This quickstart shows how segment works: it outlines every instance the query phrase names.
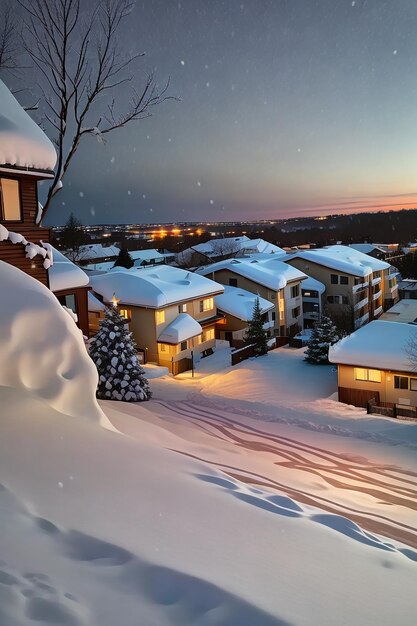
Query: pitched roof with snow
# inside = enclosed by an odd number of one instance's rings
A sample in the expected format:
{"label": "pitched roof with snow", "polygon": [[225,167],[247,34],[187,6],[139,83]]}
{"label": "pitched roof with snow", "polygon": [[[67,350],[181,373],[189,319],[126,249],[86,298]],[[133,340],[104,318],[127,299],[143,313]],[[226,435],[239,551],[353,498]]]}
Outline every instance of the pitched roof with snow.
{"label": "pitched roof with snow", "polygon": [[218,309],[239,319],[244,321],[248,321],[252,319],[255,302],[258,297],[262,314],[274,308],[274,303],[260,297],[255,294],[239,288],[230,286],[224,286],[224,293],[215,297],[215,302]]}
{"label": "pitched roof with snow", "polygon": [[162,254],[155,249],[146,249],[144,250],[129,251],[130,256],[134,261],[138,260],[145,261],[156,260],[154,259],[160,260],[164,259],[166,255]]}
{"label": "pitched roof with snow", "polygon": [[333,363],[397,371],[410,372],[414,369],[407,352],[407,348],[411,339],[417,336],[416,326],[406,323],[376,320],[371,322],[329,348],[329,360]]}
{"label": "pitched roof with snow", "polygon": [[105,274],[98,274],[90,277],[90,282],[94,290],[102,296],[106,302],[110,302],[115,292],[122,304],[155,308],[163,307],[167,305],[200,297],[210,296],[223,292],[223,286],[209,279],[194,273],[167,265],[162,265],[156,267],[126,269],[118,267]]}
{"label": "pitched roof with snow", "polygon": [[358,243],[356,244],[349,244],[349,248],[350,247],[356,250],[365,254],[369,254],[375,250],[377,250],[382,253],[385,253],[385,250],[378,246],[379,245],[368,243]]}
{"label": "pitched roof with snow", "polygon": [[23,168],[29,171],[42,172],[47,171],[52,173],[56,163],[57,156],[54,146],[39,126],[35,123],[21,106],[3,82],[0,79],[0,168],[14,167]]}
{"label": "pitched roof with snow", "polygon": [[88,260],[92,260],[102,258],[117,257],[120,253],[120,249],[116,246],[105,246],[100,243],[95,244],[88,244],[80,246],[79,251],[79,256],[81,261]]}
{"label": "pitched roof with snow", "polygon": [[[251,239],[245,236],[239,237],[232,237],[208,240],[208,242],[197,244],[190,249],[201,253],[210,258],[235,253],[241,253],[248,254],[252,253],[275,254],[285,254],[285,251],[277,246],[259,238],[255,239]],[[185,254],[188,252],[186,249]]]}
{"label": "pitched roof with snow", "polygon": [[328,247],[303,251],[298,251],[293,254],[288,255],[287,260],[298,258],[319,264],[334,270],[357,276],[364,277],[375,271],[379,271],[389,269],[390,265],[387,263],[363,253],[348,246],[338,245]]}
{"label": "pitched roof with snow", "polygon": [[53,247],[53,264],[49,270],[49,277],[50,289],[54,292],[87,286],[89,283],[89,279],[86,273],[58,250]]}
{"label": "pitched roof with snow", "polygon": [[272,258],[265,260],[250,259],[243,258],[220,261],[209,266],[199,269],[198,273],[204,276],[209,276],[220,270],[225,270],[230,271],[272,290],[277,291],[285,287],[288,282],[305,279],[306,275],[297,269],[281,261],[280,258],[275,258],[271,255]]}
{"label": "pitched roof with snow", "polygon": [[324,284],[321,282],[312,277],[308,276],[302,283],[302,289],[305,290],[312,290],[317,291],[321,294],[325,292],[326,288]]}
{"label": "pitched roof with snow", "polygon": [[196,320],[186,313],[181,313],[162,331],[158,338],[158,342],[161,342],[175,345],[182,342],[199,335],[202,333],[202,327]]}

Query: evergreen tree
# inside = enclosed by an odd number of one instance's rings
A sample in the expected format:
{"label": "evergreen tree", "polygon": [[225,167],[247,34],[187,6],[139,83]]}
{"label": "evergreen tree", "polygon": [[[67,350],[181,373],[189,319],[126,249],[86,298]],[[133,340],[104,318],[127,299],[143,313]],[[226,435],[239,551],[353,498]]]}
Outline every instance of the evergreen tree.
{"label": "evergreen tree", "polygon": [[247,333],[244,341],[248,344],[253,344],[255,356],[259,356],[267,354],[267,334],[263,327],[263,324],[259,298],[256,298],[253,311],[252,319],[249,321]]}
{"label": "evergreen tree", "polygon": [[131,333],[127,327],[126,321],[119,313],[116,306],[111,306],[106,309],[105,317],[102,321],[98,332],[91,342],[90,355],[96,366],[99,374],[99,382],[96,396],[101,399],[135,402],[151,399],[151,393],[145,373],[138,360],[136,346]]}
{"label": "evergreen tree", "polygon": [[113,267],[119,267],[117,266],[123,267],[129,269],[134,266],[134,262],[129,252],[126,248],[121,248],[119,254],[114,263]]}
{"label": "evergreen tree", "polygon": [[315,364],[325,364],[329,363],[328,356],[329,347],[338,341],[341,337],[336,327],[330,317],[326,314],[322,314],[320,320],[314,325],[311,337],[307,347],[305,359],[307,362]]}
{"label": "evergreen tree", "polygon": [[70,216],[65,224],[58,241],[59,247],[65,250],[68,257],[75,263],[82,260],[81,246],[89,242],[89,238],[84,231],[83,228],[82,222],[71,212]]}

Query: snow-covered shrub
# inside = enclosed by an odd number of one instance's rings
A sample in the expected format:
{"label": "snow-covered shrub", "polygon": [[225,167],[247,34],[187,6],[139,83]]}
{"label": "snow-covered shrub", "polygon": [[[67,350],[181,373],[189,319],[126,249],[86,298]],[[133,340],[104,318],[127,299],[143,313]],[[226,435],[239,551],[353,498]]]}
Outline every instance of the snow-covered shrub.
{"label": "snow-covered shrub", "polygon": [[15,267],[0,261],[0,385],[17,388],[25,388],[55,409],[70,416],[80,416],[108,425],[107,421],[96,401],[97,372],[86,350],[81,332],[50,290],[38,281]]}
{"label": "snow-covered shrub", "polygon": [[329,363],[328,357],[329,347],[337,342],[341,337],[336,327],[330,317],[323,313],[320,320],[315,324],[309,341],[307,347],[305,359],[307,362],[315,364],[325,364]]}
{"label": "snow-covered shrub", "polygon": [[97,335],[92,339],[90,347],[90,355],[96,365],[99,376],[99,382],[97,392],[97,397],[102,399],[134,402],[150,400],[151,394],[148,382],[145,377],[145,373],[139,362],[137,355],[137,349],[131,333],[128,329],[126,319],[121,316],[116,307],[111,306],[106,309],[105,317],[102,321]]}

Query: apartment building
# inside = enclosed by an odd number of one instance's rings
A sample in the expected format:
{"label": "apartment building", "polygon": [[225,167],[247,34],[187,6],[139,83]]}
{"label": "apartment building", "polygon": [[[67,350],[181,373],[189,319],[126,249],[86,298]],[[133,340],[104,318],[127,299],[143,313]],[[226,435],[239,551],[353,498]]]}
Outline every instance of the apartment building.
{"label": "apartment building", "polygon": [[138,347],[139,353],[143,362],[150,362],[167,367],[171,373],[176,374],[192,368],[194,359],[209,354],[215,345],[215,331],[216,323],[221,317],[217,313],[214,297],[223,292],[223,286],[205,277],[172,266],[162,265],[158,267],[140,268],[115,268],[108,273],[91,276],[90,282],[95,294],[106,304],[117,304],[120,312],[128,324]]}
{"label": "apartment building", "polygon": [[325,248],[296,252],[285,259],[286,263],[309,275],[325,285],[326,291],[325,305],[333,319],[342,327],[349,331],[357,329],[370,321],[379,317],[384,309],[388,308],[398,300],[398,290],[395,277],[389,264],[346,246],[336,245]]}
{"label": "apartment building", "polygon": [[267,259],[242,258],[225,260],[197,270],[199,274],[209,277],[222,285],[243,289],[273,303],[274,307],[271,313],[273,323],[271,330],[272,336],[292,336],[303,329],[303,317],[301,287],[302,281],[307,277],[305,273],[285,263],[274,255]]}

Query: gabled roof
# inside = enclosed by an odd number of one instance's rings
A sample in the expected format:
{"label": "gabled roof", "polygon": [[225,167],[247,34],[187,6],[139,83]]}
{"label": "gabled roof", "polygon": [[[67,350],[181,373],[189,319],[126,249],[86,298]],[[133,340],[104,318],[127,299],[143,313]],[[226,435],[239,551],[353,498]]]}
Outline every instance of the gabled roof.
{"label": "gabled roof", "polygon": [[99,242],[95,244],[88,244],[80,246],[79,251],[79,256],[81,261],[88,260],[92,260],[102,258],[116,257],[120,254],[120,249],[116,246],[105,246]]}
{"label": "gabled roof", "polygon": [[257,298],[258,298],[262,314],[274,308],[274,303],[258,296],[258,295],[236,287],[228,286],[224,286],[224,293],[216,296],[215,301],[217,308],[226,313],[244,321],[248,321],[252,319],[254,307]]}
{"label": "gabled roof", "polygon": [[406,323],[376,320],[369,323],[329,348],[329,360],[333,363],[358,366],[362,367],[404,372],[413,372],[413,367],[407,352],[407,348],[411,339],[417,336],[416,326]]}
{"label": "gabled roof", "polygon": [[350,247],[356,250],[365,254],[369,254],[375,250],[385,254],[386,251],[382,248],[375,244],[367,243],[357,243],[355,244],[349,244],[349,248]]}
{"label": "gabled roof", "polygon": [[158,342],[166,343],[175,345],[182,342],[199,335],[202,333],[202,327],[196,320],[186,313],[181,313],[162,331],[158,338]]}
{"label": "gabled roof", "polygon": [[155,249],[147,249],[143,250],[129,251],[130,257],[131,255],[132,260],[137,261],[135,260],[147,261],[156,259],[161,260],[165,258],[165,255],[162,254]]}
{"label": "gabled roof", "polygon": [[296,252],[287,256],[287,261],[296,258],[302,259],[307,262],[311,262],[316,263],[337,271],[356,276],[364,277],[375,271],[379,271],[389,269],[390,265],[387,263],[356,250],[348,246],[338,245],[323,248],[301,251]]}
{"label": "gabled roof", "polygon": [[54,146],[39,126],[35,123],[21,106],[3,82],[0,79],[0,169],[17,168],[31,173],[52,174],[56,163],[57,156]]}
{"label": "gabled roof", "polygon": [[89,283],[89,279],[86,273],[58,250],[53,247],[53,264],[49,269],[49,281],[51,291],[55,292],[87,286]]}
{"label": "gabled roof", "polygon": [[161,265],[157,267],[127,269],[118,267],[104,274],[91,275],[90,282],[94,291],[100,294],[106,302],[110,302],[114,293],[122,304],[155,308],[159,308],[175,303],[201,297],[207,297],[223,292],[223,286],[200,275],[167,265]]}
{"label": "gabled roof", "polygon": [[306,278],[306,274],[291,266],[281,261],[281,257],[275,258],[275,255],[271,255],[271,258],[267,260],[260,260],[247,258],[231,259],[218,262],[206,267],[197,270],[200,275],[207,276],[214,275],[215,272],[222,270],[228,270],[274,291],[284,288],[289,282],[297,280],[302,280]]}
{"label": "gabled roof", "polygon": [[[246,236],[230,237],[209,240],[208,242],[197,244],[189,250],[198,252],[210,258],[214,258],[229,254],[235,254],[239,253],[244,254],[254,253],[275,254],[286,254],[283,250],[277,246],[266,241],[260,238],[255,239],[251,239]],[[187,250],[183,252],[187,254]]]}

